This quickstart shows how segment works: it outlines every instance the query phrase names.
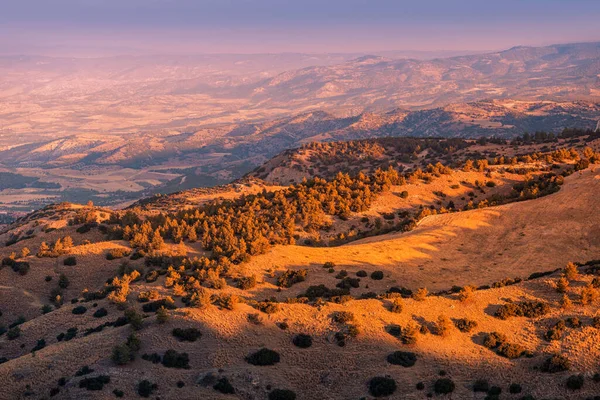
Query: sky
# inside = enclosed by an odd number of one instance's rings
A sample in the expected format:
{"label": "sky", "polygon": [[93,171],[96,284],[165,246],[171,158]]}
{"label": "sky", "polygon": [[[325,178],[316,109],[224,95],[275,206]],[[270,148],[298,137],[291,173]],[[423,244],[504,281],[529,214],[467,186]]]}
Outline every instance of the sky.
{"label": "sky", "polygon": [[477,51],[506,49],[518,45],[542,45],[600,40],[600,0],[309,0],[4,0],[0,0],[0,53],[29,54],[55,51],[121,53],[204,53],[363,52],[374,53],[393,50],[444,51],[468,50]]}

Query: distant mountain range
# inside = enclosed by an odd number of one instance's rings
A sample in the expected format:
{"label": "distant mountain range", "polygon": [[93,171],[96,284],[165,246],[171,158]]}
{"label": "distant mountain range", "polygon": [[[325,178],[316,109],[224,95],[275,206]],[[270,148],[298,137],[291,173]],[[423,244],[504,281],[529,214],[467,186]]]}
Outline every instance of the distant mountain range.
{"label": "distant mountain range", "polygon": [[[568,127],[594,130],[600,118],[600,42],[539,47],[517,47],[501,52],[425,60],[363,56],[349,60],[349,55],[221,55],[186,57],[120,57],[93,59],[34,57],[0,57],[0,172],[20,175],[72,189],[85,189],[85,197],[102,192],[99,201],[116,202],[125,198],[109,195],[115,191],[128,192],[127,199],[153,193],[226,183],[241,176],[283,150],[312,141],[331,141],[390,136],[449,137],[509,136],[540,130],[556,132]],[[118,175],[115,170],[128,167],[126,178],[113,185]],[[38,197],[43,201],[60,190],[46,189]],[[28,200],[11,193],[19,202]]]}

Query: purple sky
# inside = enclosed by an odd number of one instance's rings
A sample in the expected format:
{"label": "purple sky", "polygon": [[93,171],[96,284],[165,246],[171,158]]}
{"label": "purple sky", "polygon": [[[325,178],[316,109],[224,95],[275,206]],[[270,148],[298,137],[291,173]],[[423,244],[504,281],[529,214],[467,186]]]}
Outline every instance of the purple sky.
{"label": "purple sky", "polygon": [[49,48],[82,50],[103,49],[108,52],[177,53],[199,52],[220,53],[301,52],[375,52],[387,50],[497,50],[519,45],[533,45],[600,40],[600,0],[304,0],[300,1],[280,0],[20,0],[5,2],[0,13],[0,52],[33,53]]}

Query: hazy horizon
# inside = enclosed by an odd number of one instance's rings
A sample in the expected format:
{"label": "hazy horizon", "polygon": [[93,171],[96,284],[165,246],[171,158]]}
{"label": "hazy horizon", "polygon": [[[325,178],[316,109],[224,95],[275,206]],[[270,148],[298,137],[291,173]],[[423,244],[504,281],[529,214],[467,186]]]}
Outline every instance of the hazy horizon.
{"label": "hazy horizon", "polygon": [[160,54],[360,53],[411,52],[443,52],[466,53],[501,50],[517,46],[538,46],[575,42],[588,42],[600,40],[595,24],[600,13],[600,2],[584,0],[561,1],[533,0],[526,1],[510,0],[501,3],[485,4],[471,0],[456,2],[425,0],[418,3],[386,0],[365,1],[357,0],[320,2],[315,0],[299,2],[268,0],[211,0],[97,1],[57,0],[50,2],[38,0],[26,0],[6,5],[0,18],[0,54],[80,55],[85,56],[131,54],[141,55]]}

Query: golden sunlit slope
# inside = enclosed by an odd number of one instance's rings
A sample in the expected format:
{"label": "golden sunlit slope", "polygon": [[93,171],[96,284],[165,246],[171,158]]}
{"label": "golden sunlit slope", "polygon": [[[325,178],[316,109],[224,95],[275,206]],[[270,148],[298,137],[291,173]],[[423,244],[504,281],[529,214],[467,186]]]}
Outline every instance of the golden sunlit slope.
{"label": "golden sunlit slope", "polygon": [[[308,268],[311,274],[327,285],[336,281],[321,265],[329,261],[350,272],[382,270],[390,279],[379,281],[386,286],[403,286],[413,289],[424,286],[431,290],[448,290],[454,285],[462,286],[466,284],[483,285],[509,277],[527,277],[534,272],[551,270],[570,261],[584,261],[600,258],[600,197],[600,174],[592,169],[566,177],[565,184],[559,192],[539,199],[471,211],[431,216],[422,221],[417,229],[407,233],[395,233],[368,238],[337,247],[319,248],[300,246],[278,246],[267,253],[253,258],[245,267],[247,271],[257,273],[266,269]],[[370,289],[385,289],[374,285]]]}

